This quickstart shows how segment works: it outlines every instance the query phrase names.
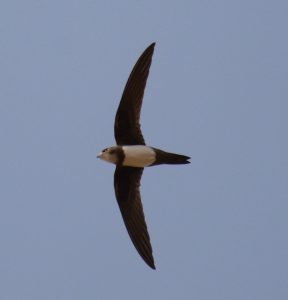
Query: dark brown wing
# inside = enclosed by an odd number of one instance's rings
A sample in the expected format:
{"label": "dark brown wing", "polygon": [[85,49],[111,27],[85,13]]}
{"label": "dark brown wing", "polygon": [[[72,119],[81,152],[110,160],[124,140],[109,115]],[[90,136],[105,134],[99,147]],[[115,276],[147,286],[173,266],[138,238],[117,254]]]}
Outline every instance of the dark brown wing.
{"label": "dark brown wing", "polygon": [[143,170],[143,168],[125,167],[121,167],[117,166],[114,175],[114,183],[115,193],[118,203],[126,228],[135,247],[140,255],[151,268],[155,269],[154,261],[152,253],[152,249],[144,215],[141,201],[140,190],[140,182]]}
{"label": "dark brown wing", "polygon": [[114,133],[117,145],[146,145],[141,131],[140,124],[140,115],[143,97],[150,66],[151,65],[152,57],[154,50],[155,43],[152,43],[143,53],[138,60],[133,69],[128,79],[116,114],[114,128]]}

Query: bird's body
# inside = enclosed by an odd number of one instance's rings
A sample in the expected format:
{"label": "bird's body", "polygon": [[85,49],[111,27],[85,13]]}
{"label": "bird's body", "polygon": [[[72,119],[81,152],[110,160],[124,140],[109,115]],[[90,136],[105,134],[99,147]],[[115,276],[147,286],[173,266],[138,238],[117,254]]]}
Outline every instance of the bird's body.
{"label": "bird's body", "polygon": [[162,164],[185,164],[189,163],[189,157],[182,155],[171,153],[166,152],[162,150],[144,145],[128,145],[124,146],[113,146],[105,149],[97,156],[100,158],[108,162],[124,167],[137,167],[142,168]]}
{"label": "bird's body", "polygon": [[146,146],[142,145],[135,145],[131,146],[123,146],[122,148],[124,155],[123,166],[140,167],[147,167],[151,165],[155,162],[156,158],[156,154],[151,147]]}
{"label": "bird's body", "polygon": [[151,268],[155,269],[155,267],[150,239],[145,220],[141,199],[139,187],[142,174],[145,167],[153,166],[161,164],[188,164],[190,157],[182,155],[171,153],[152,147],[146,146],[140,127],[140,115],[143,97],[154,50],[155,43],[153,43],[142,54],[135,65],[128,79],[115,117],[114,132],[117,145],[104,149],[97,157],[116,165],[116,169],[114,175],[114,187],[117,200],[126,228],[133,243],[138,252],[144,260]]}

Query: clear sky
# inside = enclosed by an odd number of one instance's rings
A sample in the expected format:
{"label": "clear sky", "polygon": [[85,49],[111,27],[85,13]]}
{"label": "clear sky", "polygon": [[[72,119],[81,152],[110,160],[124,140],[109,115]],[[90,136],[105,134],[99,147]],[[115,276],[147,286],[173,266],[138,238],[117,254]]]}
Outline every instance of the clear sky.
{"label": "clear sky", "polygon": [[[223,1],[105,1],[81,0],[37,1],[1,0],[0,5],[0,300],[103,299],[171,299],[223,300],[288,299],[288,116],[288,82],[287,1]],[[142,199],[152,242],[157,271],[149,269],[136,252],[127,234],[114,196],[113,183],[114,166],[98,160],[95,155],[104,148],[114,144],[113,125],[115,113],[125,84],[132,67],[143,50],[154,40],[156,45],[142,109],[142,130],[148,145],[192,156],[192,164],[182,166],[161,166],[146,169],[142,179]]]}

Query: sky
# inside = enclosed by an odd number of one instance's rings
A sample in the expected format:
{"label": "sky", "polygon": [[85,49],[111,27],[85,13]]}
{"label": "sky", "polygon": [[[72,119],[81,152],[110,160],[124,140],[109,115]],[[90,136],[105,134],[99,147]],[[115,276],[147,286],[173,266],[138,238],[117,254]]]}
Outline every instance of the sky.
{"label": "sky", "polygon": [[[287,1],[244,0],[240,1],[123,1],[61,0],[55,1],[33,0],[1,0],[0,8],[0,300],[146,299],[249,300],[288,299],[288,138],[288,80]],[[154,41],[156,45],[145,94],[141,118],[142,130],[147,144],[165,150],[192,156],[191,164],[179,166],[157,166],[145,169],[141,184],[142,201],[153,247],[156,271],[147,267],[135,250],[125,229],[114,194],[113,185],[114,166],[95,158],[102,149],[115,144],[113,129],[114,118],[125,83],[138,57]]]}

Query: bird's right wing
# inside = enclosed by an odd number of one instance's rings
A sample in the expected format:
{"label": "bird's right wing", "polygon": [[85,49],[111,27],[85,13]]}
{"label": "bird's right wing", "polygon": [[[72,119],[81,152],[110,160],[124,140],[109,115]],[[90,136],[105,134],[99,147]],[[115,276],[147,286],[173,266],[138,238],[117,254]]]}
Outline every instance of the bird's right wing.
{"label": "bird's right wing", "polygon": [[117,166],[114,175],[114,185],[116,197],[127,231],[135,247],[142,258],[151,268],[155,269],[154,261],[152,253],[152,249],[142,206],[140,192],[140,182],[143,171],[143,168],[127,167],[123,167]]}

